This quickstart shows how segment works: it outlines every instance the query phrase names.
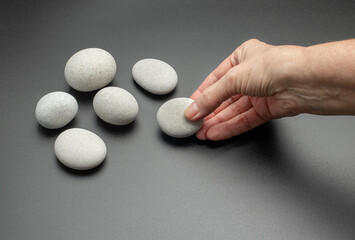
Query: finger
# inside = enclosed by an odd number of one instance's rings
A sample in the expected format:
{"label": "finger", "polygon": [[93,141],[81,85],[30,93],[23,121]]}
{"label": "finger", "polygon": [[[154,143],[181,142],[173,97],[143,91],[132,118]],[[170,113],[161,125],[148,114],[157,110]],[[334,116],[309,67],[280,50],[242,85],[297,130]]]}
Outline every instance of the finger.
{"label": "finger", "polygon": [[206,119],[201,129],[196,133],[196,137],[201,140],[206,140],[206,132],[212,127],[216,125],[220,124],[229,120],[236,116],[245,112],[252,108],[252,104],[247,96],[243,96],[245,97],[241,97],[238,101],[234,102],[224,109],[217,114],[213,117],[206,121]]}
{"label": "finger", "polygon": [[223,140],[239,135],[252,129],[257,127],[266,122],[266,120],[261,117],[255,110],[256,109],[252,108],[247,111],[227,121],[212,127],[206,132],[206,138],[213,141],[218,141]]}
{"label": "finger", "polygon": [[233,96],[222,103],[216,110],[206,117],[205,116],[205,121],[206,121],[214,116],[226,108],[230,105],[235,102],[243,96],[241,95],[237,95]]}
{"label": "finger", "polygon": [[[230,69],[220,80],[203,91],[199,96],[185,111],[185,116],[190,120],[194,121],[199,120],[205,117],[215,110],[221,103],[227,99],[232,96],[240,93],[240,89],[243,84],[242,81],[243,80],[240,76],[243,69],[243,63]],[[240,81],[241,83],[237,82]]]}
{"label": "finger", "polygon": [[230,69],[238,64],[237,59],[234,52],[230,55],[230,56],[225,59],[214,71],[207,76],[207,77],[198,88],[191,96],[192,99],[196,100],[203,91],[207,88],[212,85],[216,82]]}

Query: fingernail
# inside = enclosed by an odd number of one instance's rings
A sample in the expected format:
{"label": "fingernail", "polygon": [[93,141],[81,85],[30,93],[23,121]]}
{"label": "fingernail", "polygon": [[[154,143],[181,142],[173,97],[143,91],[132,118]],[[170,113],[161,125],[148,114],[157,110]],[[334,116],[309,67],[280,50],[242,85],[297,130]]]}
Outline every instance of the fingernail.
{"label": "fingernail", "polygon": [[197,105],[196,102],[194,102],[185,110],[184,114],[185,113],[186,118],[190,119],[191,120],[195,120],[198,116],[199,110]]}

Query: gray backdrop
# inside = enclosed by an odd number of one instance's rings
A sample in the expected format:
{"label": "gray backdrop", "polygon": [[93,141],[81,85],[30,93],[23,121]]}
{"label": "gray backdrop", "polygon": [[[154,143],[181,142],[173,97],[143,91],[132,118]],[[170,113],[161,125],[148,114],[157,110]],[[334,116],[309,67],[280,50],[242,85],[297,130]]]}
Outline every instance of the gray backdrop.
{"label": "gray backdrop", "polygon": [[[195,239],[355,239],[355,117],[325,117],[306,115],[273,121],[250,132],[226,141],[216,143],[198,141],[194,137],[183,140],[176,140],[163,135],[157,125],[155,117],[159,106],[167,100],[178,96],[190,96],[206,76],[232,51],[245,40],[255,37],[272,44],[292,44],[307,45],[355,37],[355,2],[351,0],[307,1],[264,0],[196,1],[189,0],[95,1],[24,1],[1,0],[0,15],[0,127],[0,240],[96,239]],[[127,127],[116,127],[106,124],[97,118],[91,105],[94,93],[81,93],[73,90],[65,83],[63,71],[67,59],[77,51],[89,47],[99,47],[107,50],[117,59],[118,71],[111,85],[121,87],[131,92],[139,102],[140,110],[137,120]],[[82,173],[70,170],[60,164],[54,156],[53,147],[56,135],[70,127],[82,127],[97,133],[107,144],[108,154],[104,164],[95,170]],[[173,93],[162,97],[152,96],[134,84],[130,70],[136,61],[148,57],[161,59],[174,66],[179,76],[178,87]],[[79,101],[79,111],[75,120],[62,130],[46,130],[38,125],[34,116],[35,104],[46,93],[59,90],[71,93]]]}

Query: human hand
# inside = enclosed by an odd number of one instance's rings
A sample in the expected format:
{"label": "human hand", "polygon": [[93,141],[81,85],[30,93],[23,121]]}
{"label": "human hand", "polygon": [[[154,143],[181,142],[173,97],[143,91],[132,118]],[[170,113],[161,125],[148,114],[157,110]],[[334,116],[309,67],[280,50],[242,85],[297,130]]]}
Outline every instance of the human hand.
{"label": "human hand", "polygon": [[[207,139],[216,141],[226,139],[248,131],[272,119],[295,115],[305,112],[319,114],[350,114],[355,113],[355,97],[346,88],[350,83],[351,89],[355,89],[355,71],[346,71],[341,74],[342,78],[335,84],[334,79],[340,76],[333,65],[338,62],[343,65],[343,59],[338,57],[342,42],[318,45],[308,48],[297,46],[274,46],[252,39],[242,44],[209,75],[191,97],[196,101],[185,110],[186,117],[191,120],[198,120],[205,117],[205,121],[202,127],[196,135],[201,140]],[[349,108],[342,107],[343,103],[352,103]],[[351,49],[355,49],[355,41],[351,43]],[[345,97],[340,97],[343,93]]]}

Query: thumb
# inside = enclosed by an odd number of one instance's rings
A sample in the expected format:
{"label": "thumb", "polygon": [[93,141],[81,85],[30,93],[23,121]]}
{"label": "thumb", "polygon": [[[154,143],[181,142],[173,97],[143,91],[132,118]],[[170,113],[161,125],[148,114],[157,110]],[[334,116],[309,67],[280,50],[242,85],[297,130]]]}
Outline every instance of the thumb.
{"label": "thumb", "polygon": [[190,120],[195,121],[199,120],[205,117],[215,110],[222,102],[226,100],[232,96],[240,93],[240,89],[243,84],[240,77],[240,72],[242,64],[241,64],[232,68],[218,81],[214,84],[204,90],[198,98],[185,110],[185,114],[186,118]]}

